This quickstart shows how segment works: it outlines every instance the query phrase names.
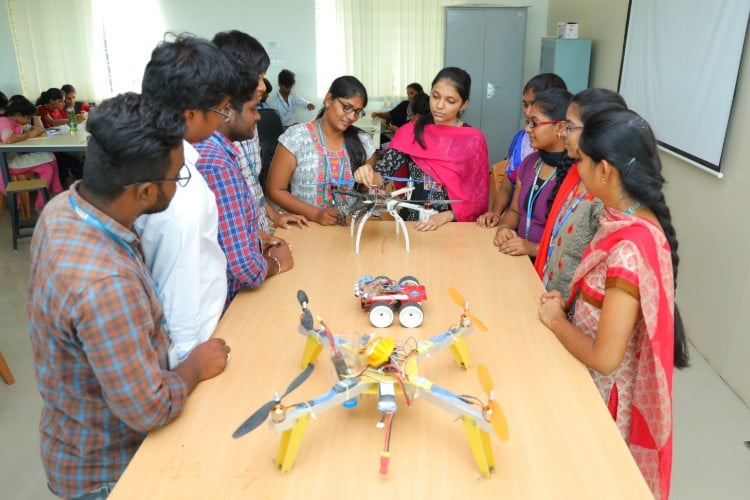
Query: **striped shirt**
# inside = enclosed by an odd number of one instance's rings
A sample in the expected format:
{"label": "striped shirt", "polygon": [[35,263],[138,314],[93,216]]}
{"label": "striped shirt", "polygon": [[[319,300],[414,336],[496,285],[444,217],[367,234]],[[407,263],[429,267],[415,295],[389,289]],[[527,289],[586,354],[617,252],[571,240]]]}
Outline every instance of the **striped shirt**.
{"label": "striped shirt", "polygon": [[271,232],[269,222],[265,212],[266,202],[265,196],[259,179],[261,171],[261,153],[258,135],[258,128],[256,124],[253,138],[242,141],[235,141],[234,144],[239,150],[239,159],[242,173],[255,198],[259,213],[258,222],[260,230],[269,233]]}
{"label": "striped shirt", "polygon": [[58,495],[68,497],[78,496],[118,479],[150,429],[165,425],[181,413],[187,397],[187,385],[178,375],[167,370],[169,342],[161,304],[143,262],[137,235],[81,198],[77,184],[55,198],[45,208],[35,229],[31,246],[31,271],[28,308],[34,365],[43,404],[40,426],[42,459],[51,490]]}
{"label": "striped shirt", "polygon": [[258,210],[255,199],[242,174],[237,148],[219,132],[215,132],[212,136],[194,146],[200,155],[197,167],[216,196],[219,218],[218,240],[227,258],[227,271],[228,287],[227,306],[239,290],[244,287],[255,288],[262,284],[268,272],[268,267],[261,249],[261,243],[258,232]]}

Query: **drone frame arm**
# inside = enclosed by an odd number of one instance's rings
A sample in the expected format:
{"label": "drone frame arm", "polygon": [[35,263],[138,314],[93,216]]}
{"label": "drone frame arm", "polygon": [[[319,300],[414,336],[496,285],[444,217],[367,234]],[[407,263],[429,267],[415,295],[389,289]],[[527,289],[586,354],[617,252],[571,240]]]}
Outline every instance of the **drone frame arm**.
{"label": "drone frame arm", "polygon": [[494,454],[492,449],[490,435],[493,431],[491,425],[485,418],[482,412],[472,405],[466,403],[456,394],[446,389],[435,385],[424,377],[418,376],[412,378],[404,383],[415,387],[419,392],[420,398],[462,419],[473,456],[482,477],[486,478],[497,469]]}
{"label": "drone frame arm", "polygon": [[418,349],[418,359],[422,359],[429,356],[434,352],[438,352],[446,347],[450,347],[452,353],[458,364],[465,369],[471,368],[471,359],[465,337],[472,333],[475,329],[470,322],[468,325],[455,326],[442,333],[436,335],[427,340],[419,342]]}

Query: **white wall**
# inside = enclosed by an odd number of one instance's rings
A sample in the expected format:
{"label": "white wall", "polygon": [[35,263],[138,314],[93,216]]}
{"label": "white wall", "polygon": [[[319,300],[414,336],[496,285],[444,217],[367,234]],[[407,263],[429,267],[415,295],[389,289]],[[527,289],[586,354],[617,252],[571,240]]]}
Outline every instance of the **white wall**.
{"label": "white wall", "polygon": [[[665,192],[677,232],[680,258],[677,298],[692,343],[746,403],[750,404],[750,246],[750,225],[747,220],[748,194],[750,190],[750,166],[747,155],[747,140],[750,135],[750,37],[747,37],[721,167],[726,176],[721,181],[667,154],[662,155],[664,174],[668,182]],[[549,27],[554,26],[557,21],[577,21],[580,25],[580,37],[593,39],[592,75],[591,85],[616,89],[627,17],[628,0],[549,0]]]}

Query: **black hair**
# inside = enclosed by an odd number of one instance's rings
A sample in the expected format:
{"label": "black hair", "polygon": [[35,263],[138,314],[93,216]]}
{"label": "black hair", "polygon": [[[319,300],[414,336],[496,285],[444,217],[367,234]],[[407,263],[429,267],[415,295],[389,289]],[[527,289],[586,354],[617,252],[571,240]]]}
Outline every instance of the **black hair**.
{"label": "black hair", "polygon": [[10,101],[5,110],[5,115],[10,117],[18,114],[25,117],[30,117],[37,114],[36,106],[23,96],[14,96],[14,98]]}
{"label": "black hair", "polygon": [[278,73],[277,81],[279,86],[293,87],[296,82],[295,77],[295,73],[287,69],[283,69]]}
{"label": "black hair", "polygon": [[151,58],[146,66],[142,82],[142,92],[157,100],[162,106],[167,106],[181,114],[190,109],[206,110],[221,103],[226,96],[235,94],[237,86],[237,75],[229,62],[214,44],[204,39],[188,34],[181,34],[172,41],[163,40],[152,52]]}
{"label": "black hair", "polygon": [[65,84],[60,87],[61,90],[65,95],[76,92],[76,90],[74,86],[70,84]]}
{"label": "black hair", "polygon": [[0,108],[4,109],[8,104],[9,100],[7,96],[1,91],[0,92]]}
{"label": "black hair", "polygon": [[[624,190],[633,198],[652,210],[663,230],[670,247],[675,289],[676,291],[679,260],[676,232],[672,223],[670,210],[666,203],[662,187],[665,181],[661,171],[662,167],[654,134],[648,123],[636,113],[630,110],[618,109],[607,109],[592,115],[585,122],[579,142],[579,148],[595,162],[606,160],[618,170]],[[674,367],[681,368],[688,366],[689,358],[684,326],[675,302],[674,319]]]}
{"label": "black hair", "polygon": [[[356,77],[347,75],[335,79],[328,90],[332,98],[351,98],[357,96],[361,97],[363,103],[362,107],[365,108],[368,102],[368,95],[365,87]],[[352,169],[356,169],[367,161],[366,152],[358,134],[363,130],[351,124],[344,132],[345,146],[350,158]],[[323,105],[317,115],[317,119],[321,119],[326,110],[326,106]]]}
{"label": "black hair", "polygon": [[238,87],[236,93],[231,95],[230,101],[235,109],[240,111],[245,103],[254,99],[261,73],[265,72],[270,64],[270,59],[266,51],[258,40],[246,33],[236,30],[217,33],[212,41],[230,62],[238,76]]}
{"label": "black hair", "polygon": [[609,109],[628,109],[625,99],[618,93],[609,89],[599,88],[590,88],[577,93],[572,99],[570,103],[578,105],[578,111],[582,121],[584,121],[597,112]]}
{"label": "black hair", "polygon": [[42,92],[36,102],[36,106],[42,105],[47,105],[50,101],[60,99],[64,99],[64,95],[61,89],[55,88],[50,88],[46,91]]}
{"label": "black hair", "polygon": [[416,82],[412,82],[406,86],[407,89],[411,88],[411,89],[415,90],[418,94],[425,93],[421,84]]}
{"label": "black hair", "polygon": [[[264,77],[263,80],[266,87],[266,95],[270,94],[273,90],[273,87],[271,83],[268,79]],[[263,98],[263,101],[265,101],[266,97],[265,95]]]}
{"label": "black hair", "polygon": [[562,78],[556,74],[552,73],[542,73],[531,78],[524,87],[523,92],[532,91],[536,94],[536,93],[554,88],[564,90],[568,90],[566,84]]}
{"label": "black hair", "polygon": [[414,98],[410,102],[407,109],[413,114],[419,115],[420,117],[427,114],[430,114],[429,97],[425,92],[421,92],[416,94]]}
{"label": "black hair", "polygon": [[[533,104],[539,111],[551,120],[558,121],[565,121],[567,111],[572,95],[566,90],[555,88],[551,88],[537,93]],[[577,160],[570,158],[565,151],[558,165],[554,165],[557,169],[556,173],[557,181],[551,191],[548,203],[548,214],[562,182],[570,168]]]}
{"label": "black hair", "polygon": [[[431,87],[434,87],[437,82],[443,80],[448,80],[456,90],[464,103],[469,100],[471,85],[471,76],[464,70],[457,67],[445,67],[439,71],[431,83]],[[414,134],[416,142],[424,149],[426,148],[424,141],[423,134],[425,126],[429,124],[434,124],[434,119],[431,113],[424,114],[426,115],[421,115],[414,128]]]}
{"label": "black hair", "polygon": [[107,200],[113,200],[123,192],[123,186],[152,179],[163,179],[170,169],[170,152],[181,145],[186,127],[184,119],[181,113],[163,106],[151,97],[134,93],[125,93],[104,101],[96,109],[91,111],[86,128],[90,134],[87,150],[82,182],[91,192]]}

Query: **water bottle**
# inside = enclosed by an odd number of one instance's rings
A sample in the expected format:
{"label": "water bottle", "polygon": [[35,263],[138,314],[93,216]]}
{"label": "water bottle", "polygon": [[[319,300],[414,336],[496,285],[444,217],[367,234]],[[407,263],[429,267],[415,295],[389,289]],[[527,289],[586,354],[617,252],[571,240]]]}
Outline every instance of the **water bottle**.
{"label": "water bottle", "polygon": [[77,122],[74,108],[70,106],[67,110],[68,123],[70,128],[70,132],[72,133],[77,131]]}

